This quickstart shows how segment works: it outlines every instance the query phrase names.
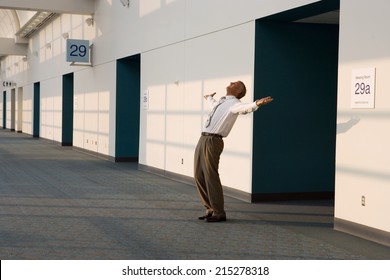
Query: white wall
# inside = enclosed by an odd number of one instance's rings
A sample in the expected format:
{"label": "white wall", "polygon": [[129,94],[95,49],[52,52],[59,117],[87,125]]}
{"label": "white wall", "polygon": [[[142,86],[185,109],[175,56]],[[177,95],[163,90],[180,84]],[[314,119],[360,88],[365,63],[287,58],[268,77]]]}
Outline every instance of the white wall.
{"label": "white wall", "polygon": [[[189,176],[193,176],[193,153],[201,132],[201,128],[207,116],[209,109],[203,98],[205,94],[217,92],[217,98],[226,94],[226,87],[231,81],[242,80],[247,85],[248,95],[241,101],[250,103],[253,99],[254,22],[250,22],[215,33],[208,34],[197,38],[144,53],[142,57],[142,80],[141,89],[149,91],[149,110],[141,109],[140,163],[161,169]],[[225,142],[225,148],[222,156],[220,172],[224,184],[250,193],[251,187],[251,163],[252,115],[240,117],[235,127]],[[239,173],[236,166],[240,166]]]}
{"label": "white wall", "polygon": [[62,77],[60,76],[48,80],[40,81],[40,137],[58,142],[61,142],[62,138]]}
{"label": "white wall", "polygon": [[[390,38],[388,34],[390,19],[384,11],[390,10],[390,2],[386,0],[369,1],[359,0],[342,0],[341,4],[340,25],[340,37],[338,107],[338,124],[336,166],[336,194],[335,217],[349,221],[389,232],[390,228],[390,205],[388,200],[390,196],[390,97]],[[353,69],[367,68],[376,67],[376,82],[375,109],[351,109],[351,103],[351,75]],[[361,205],[361,196],[365,196],[366,206]]]}
{"label": "white wall", "polygon": [[33,84],[30,84],[23,87],[23,103],[22,108],[23,106],[22,119],[22,132],[28,134],[32,135],[33,133],[33,97],[34,89]]}
{"label": "white wall", "polygon": [[120,57],[124,57],[133,54],[141,53],[150,50],[218,31],[278,12],[318,1],[316,0],[290,0],[286,1],[264,0],[177,0],[145,0],[131,1],[130,8],[125,8],[117,1],[97,1],[95,16],[97,23],[97,36],[96,41],[107,53],[100,52],[98,60],[105,60],[110,59],[109,53],[114,53]]}
{"label": "white wall", "polygon": [[113,62],[76,72],[74,76],[74,123],[73,146],[111,156],[115,156],[115,116],[116,112],[115,107],[116,98],[115,94],[116,90],[115,82],[116,76],[116,63]]}
{"label": "white wall", "polygon": [[16,105],[15,110],[16,108],[15,121],[15,130],[18,132],[22,132],[23,130],[23,87],[18,87],[16,90]]}

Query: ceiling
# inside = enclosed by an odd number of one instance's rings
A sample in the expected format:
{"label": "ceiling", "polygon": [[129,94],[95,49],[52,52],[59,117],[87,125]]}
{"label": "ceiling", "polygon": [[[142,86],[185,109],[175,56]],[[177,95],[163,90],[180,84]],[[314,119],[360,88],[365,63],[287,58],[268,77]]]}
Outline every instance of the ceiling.
{"label": "ceiling", "polygon": [[16,12],[13,10],[4,10],[0,9],[0,37],[7,38],[13,38],[14,35],[19,28],[20,26],[20,21],[18,17]]}
{"label": "ceiling", "polygon": [[26,48],[19,46],[27,43],[27,40],[23,40],[24,38],[28,38],[50,21],[58,14],[62,13],[77,14],[93,14],[95,6],[95,0],[31,0],[27,1],[23,0],[1,0],[0,5],[0,57],[8,55],[26,55]]}
{"label": "ceiling", "polygon": [[334,10],[336,11],[333,11],[310,17],[306,18],[297,21],[295,22],[307,23],[326,24],[339,24],[339,10]]}

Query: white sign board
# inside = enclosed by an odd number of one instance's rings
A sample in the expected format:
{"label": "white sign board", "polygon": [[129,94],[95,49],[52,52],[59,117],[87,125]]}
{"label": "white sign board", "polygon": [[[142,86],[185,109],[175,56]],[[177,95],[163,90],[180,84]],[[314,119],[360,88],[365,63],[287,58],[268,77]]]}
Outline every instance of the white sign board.
{"label": "white sign board", "polygon": [[90,59],[89,50],[89,42],[90,41],[86,40],[67,39],[66,46],[67,44],[66,53],[66,61],[69,62],[79,62],[88,63]]}
{"label": "white sign board", "polygon": [[375,68],[366,68],[364,69],[356,69],[352,70],[351,96],[351,108],[374,108],[375,104],[375,77],[376,73]]}
{"label": "white sign board", "polygon": [[144,90],[143,92],[142,99],[143,109],[146,110],[149,108],[149,92],[148,90]]}

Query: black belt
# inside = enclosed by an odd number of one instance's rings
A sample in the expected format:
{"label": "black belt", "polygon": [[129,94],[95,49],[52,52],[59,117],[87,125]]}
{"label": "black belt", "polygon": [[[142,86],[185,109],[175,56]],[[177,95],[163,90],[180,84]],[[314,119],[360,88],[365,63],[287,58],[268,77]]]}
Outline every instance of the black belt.
{"label": "black belt", "polygon": [[201,135],[204,136],[210,136],[222,138],[224,137],[218,134],[209,133],[205,132],[202,132]]}

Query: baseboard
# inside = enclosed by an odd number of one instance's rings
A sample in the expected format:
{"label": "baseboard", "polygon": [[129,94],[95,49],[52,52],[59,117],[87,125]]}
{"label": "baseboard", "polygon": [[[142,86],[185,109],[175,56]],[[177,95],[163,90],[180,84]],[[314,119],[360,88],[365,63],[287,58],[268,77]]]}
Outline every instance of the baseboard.
{"label": "baseboard", "polygon": [[[224,191],[224,195],[235,198],[239,200],[251,203],[262,202],[280,201],[303,200],[330,200],[334,199],[334,192],[310,192],[288,193],[263,193],[253,194],[249,193],[229,187],[223,186]],[[138,164],[138,169],[147,172],[151,173],[191,185],[195,186],[194,179],[193,177],[186,176],[157,168],[141,164]]]}
{"label": "baseboard", "polygon": [[191,177],[183,175],[168,171],[153,167],[141,164],[138,164],[138,169],[142,171],[150,173],[164,177],[187,184],[191,185],[195,185],[194,183],[194,179]]}
{"label": "baseboard", "polygon": [[[154,174],[160,176],[165,177],[169,179],[187,184],[195,187],[195,183],[193,177],[183,175],[168,171],[153,167],[141,164],[138,164],[138,169],[142,171]],[[223,185],[224,193],[227,196],[233,197],[244,201],[250,202],[250,194],[240,191],[224,186]]]}
{"label": "baseboard", "polygon": [[115,158],[111,156],[102,154],[97,152],[93,151],[78,147],[72,146],[73,150],[75,150],[79,152],[93,156],[97,158],[106,160],[110,161],[115,162]]}
{"label": "baseboard", "polygon": [[330,200],[334,199],[334,192],[286,192],[284,193],[258,193],[252,194],[251,201],[254,202],[259,202],[280,201],[304,200]]}
{"label": "baseboard", "polygon": [[355,236],[375,242],[390,247],[390,232],[387,232],[363,225],[352,222],[338,218],[334,218],[334,228],[335,230],[350,234]]}
{"label": "baseboard", "polygon": [[62,146],[67,146],[65,147],[73,146],[73,144],[71,143],[62,142],[61,145]]}
{"label": "baseboard", "polygon": [[138,162],[138,157],[114,157],[114,161],[117,162]]}

